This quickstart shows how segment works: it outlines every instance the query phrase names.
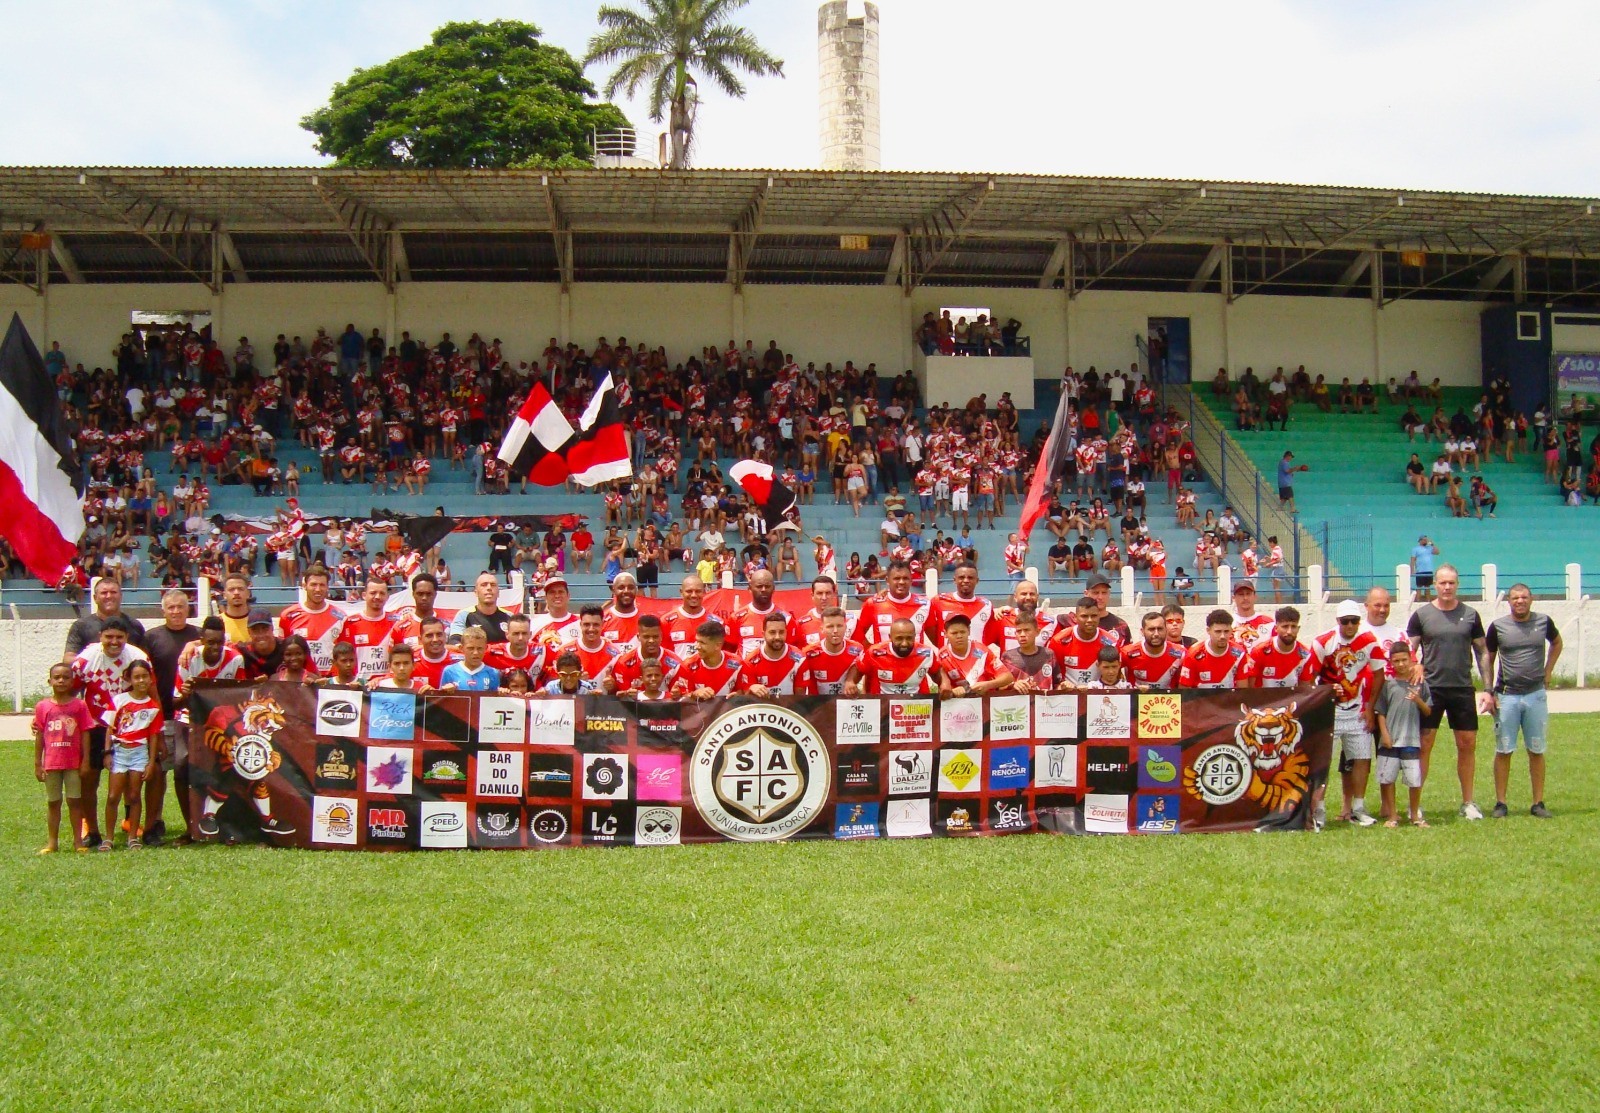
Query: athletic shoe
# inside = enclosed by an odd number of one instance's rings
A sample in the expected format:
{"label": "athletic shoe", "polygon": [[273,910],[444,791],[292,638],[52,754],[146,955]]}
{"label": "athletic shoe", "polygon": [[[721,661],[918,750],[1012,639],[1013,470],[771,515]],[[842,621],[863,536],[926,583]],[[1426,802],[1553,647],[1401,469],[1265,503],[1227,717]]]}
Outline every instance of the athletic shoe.
{"label": "athletic shoe", "polygon": [[103,836],[98,832],[90,831],[84,837],[85,845],[92,848],[97,848],[104,845]]}
{"label": "athletic shoe", "polygon": [[212,837],[220,834],[220,825],[214,815],[202,815],[198,821],[197,826],[201,836]]}
{"label": "athletic shoe", "polygon": [[295,833],[295,828],[282,822],[276,817],[271,817],[261,824],[263,832],[269,835],[287,835]]}
{"label": "athletic shoe", "polygon": [[146,845],[152,847],[160,847],[164,841],[163,834],[158,825],[157,828],[146,829],[141,841]]}
{"label": "athletic shoe", "polygon": [[1460,806],[1459,813],[1460,817],[1467,820],[1472,821],[1482,820],[1484,816],[1479,807],[1473,802],[1469,801]]}
{"label": "athletic shoe", "polygon": [[1552,814],[1546,807],[1542,801],[1533,805],[1530,809],[1530,815],[1537,818],[1546,819],[1553,818]]}
{"label": "athletic shoe", "polygon": [[1508,806],[1502,801],[1496,803],[1490,814],[1493,819],[1508,818]]}
{"label": "athletic shoe", "polygon": [[1364,810],[1353,812],[1351,818],[1351,822],[1361,827],[1369,827],[1377,824],[1377,819]]}
{"label": "athletic shoe", "polygon": [[1324,828],[1326,821],[1326,809],[1325,804],[1317,804],[1313,810],[1313,829],[1319,831]]}

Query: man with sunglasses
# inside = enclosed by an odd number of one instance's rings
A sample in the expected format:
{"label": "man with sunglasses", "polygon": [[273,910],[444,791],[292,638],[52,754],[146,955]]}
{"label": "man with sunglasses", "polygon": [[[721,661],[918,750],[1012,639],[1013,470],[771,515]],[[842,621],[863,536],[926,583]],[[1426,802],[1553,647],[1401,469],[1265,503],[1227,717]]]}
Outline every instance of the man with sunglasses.
{"label": "man with sunglasses", "polygon": [[[1386,657],[1384,646],[1373,632],[1363,629],[1364,608],[1354,600],[1345,600],[1336,607],[1337,627],[1315,637],[1311,649],[1318,664],[1320,681],[1335,688],[1334,738],[1341,755],[1339,764],[1343,793],[1339,821],[1350,821],[1364,827],[1374,825],[1364,799],[1374,753],[1374,699],[1383,679]],[[1317,807],[1321,805],[1322,790],[1318,791]]]}

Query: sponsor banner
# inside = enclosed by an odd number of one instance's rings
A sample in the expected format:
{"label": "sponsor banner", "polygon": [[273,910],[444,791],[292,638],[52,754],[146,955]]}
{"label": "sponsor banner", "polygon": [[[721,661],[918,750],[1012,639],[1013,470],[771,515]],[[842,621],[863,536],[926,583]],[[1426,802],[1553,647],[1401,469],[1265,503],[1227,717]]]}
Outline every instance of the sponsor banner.
{"label": "sponsor banner", "polygon": [[197,838],[318,849],[412,850],[684,845],[706,842],[999,836],[1021,834],[1153,834],[1306,829],[1314,791],[1328,776],[1334,702],[1330,688],[1165,693],[1097,692],[939,700],[933,697],[849,700],[826,697],[748,698],[665,705],[598,696],[554,699],[456,693],[371,693],[279,683],[198,683],[191,698],[190,783]]}

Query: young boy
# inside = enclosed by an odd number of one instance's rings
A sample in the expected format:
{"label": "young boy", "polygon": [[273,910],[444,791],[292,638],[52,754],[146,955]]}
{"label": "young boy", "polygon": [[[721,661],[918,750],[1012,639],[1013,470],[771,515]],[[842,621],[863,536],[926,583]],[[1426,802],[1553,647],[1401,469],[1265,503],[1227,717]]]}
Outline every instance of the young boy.
{"label": "young boy", "polygon": [[1123,678],[1119,651],[1115,648],[1108,646],[1101,649],[1097,658],[1098,676],[1090,681],[1086,687],[1090,689],[1115,689],[1129,686]]}
{"label": "young boy", "polygon": [[88,737],[89,772],[82,782],[82,799],[87,832],[87,846],[99,846],[102,840],[96,812],[100,774],[107,762],[105,716],[112,708],[115,696],[129,690],[127,672],[135,661],[149,661],[143,650],[129,643],[133,620],[123,615],[117,615],[105,621],[98,642],[87,646],[71,662],[75,683],[96,722]]}
{"label": "young boy", "polygon": [[78,837],[84,826],[81,798],[82,779],[88,776],[89,765],[86,735],[95,723],[84,701],[73,696],[74,676],[70,664],[58,663],[50,667],[48,678],[52,695],[36,704],[32,727],[36,742],[35,763],[36,779],[46,785],[48,842],[39,854],[55,853],[59,846],[59,831],[63,796],[67,799],[74,847],[87,849]]}
{"label": "young boy", "polygon": [[423,678],[414,676],[415,663],[414,652],[409,644],[400,643],[390,646],[388,657],[388,671],[370,679],[367,686],[371,689],[395,689],[421,692],[428,690],[430,684]]}
{"label": "young boy", "polygon": [[[582,660],[575,651],[565,650],[558,657],[555,664],[555,679],[551,680],[540,690],[542,694],[570,696],[597,692],[599,688],[595,682],[584,677],[582,669]],[[659,668],[659,661],[654,662]]]}
{"label": "young boy", "polygon": [[1428,828],[1421,809],[1422,776],[1420,758],[1420,720],[1430,713],[1431,694],[1408,644],[1398,639],[1390,648],[1390,661],[1394,675],[1385,679],[1374,705],[1379,738],[1376,764],[1384,826],[1392,829],[1399,826],[1396,810],[1396,780],[1403,778],[1409,790],[1409,819],[1415,827]]}
{"label": "young boy", "polygon": [[355,646],[347,642],[335,642],[331,652],[331,671],[329,676],[320,679],[320,683],[328,685],[357,686],[361,684]]}
{"label": "young boy", "polygon": [[657,702],[667,700],[669,696],[662,660],[658,657],[644,660],[641,665],[641,670],[639,684],[634,693],[635,698],[641,702]]}
{"label": "young boy", "polygon": [[463,659],[449,665],[442,670],[440,688],[447,691],[499,691],[499,672],[493,668],[484,664],[484,657],[487,650],[487,633],[481,627],[469,626],[461,633],[459,647]]}

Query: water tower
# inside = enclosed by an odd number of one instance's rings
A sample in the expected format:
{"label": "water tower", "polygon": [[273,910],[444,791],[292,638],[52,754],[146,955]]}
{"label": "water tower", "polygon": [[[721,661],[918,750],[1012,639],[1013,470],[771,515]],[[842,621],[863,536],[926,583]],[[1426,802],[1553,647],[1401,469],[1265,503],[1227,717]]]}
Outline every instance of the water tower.
{"label": "water tower", "polygon": [[855,0],[828,0],[819,6],[818,23],[821,164],[823,169],[868,171],[881,169],[880,108],[879,16],[877,4]]}

